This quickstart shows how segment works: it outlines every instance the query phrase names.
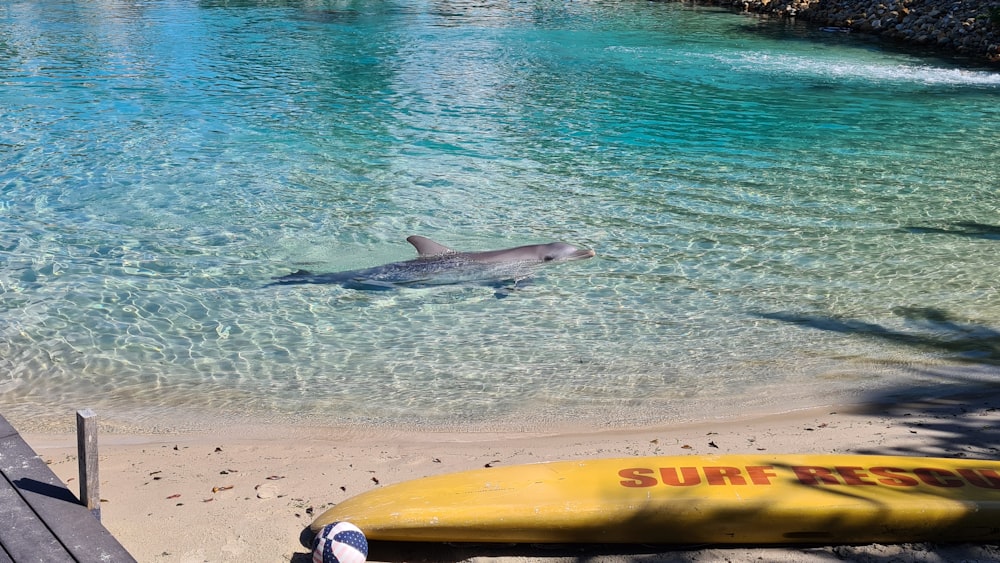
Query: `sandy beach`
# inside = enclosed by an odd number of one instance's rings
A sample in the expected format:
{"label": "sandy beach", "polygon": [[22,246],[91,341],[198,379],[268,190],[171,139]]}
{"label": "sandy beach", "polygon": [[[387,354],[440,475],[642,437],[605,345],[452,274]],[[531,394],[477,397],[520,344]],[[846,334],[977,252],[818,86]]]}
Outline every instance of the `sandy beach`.
{"label": "sandy beach", "polygon": [[[140,562],[310,562],[307,527],[315,515],[346,498],[374,488],[424,476],[483,467],[579,458],[724,453],[777,453],[812,452],[996,458],[1000,442],[1000,403],[995,395],[978,393],[969,396],[929,397],[895,405],[841,405],[747,418],[734,417],[660,427],[571,433],[415,432],[385,429],[283,426],[221,428],[214,432],[102,433],[100,444],[103,522]],[[926,544],[756,548],[621,546],[468,546],[372,543],[369,561],[625,562],[630,561],[1000,561],[1000,546]],[[78,487],[75,442],[73,435],[27,434],[26,439],[74,491]]]}

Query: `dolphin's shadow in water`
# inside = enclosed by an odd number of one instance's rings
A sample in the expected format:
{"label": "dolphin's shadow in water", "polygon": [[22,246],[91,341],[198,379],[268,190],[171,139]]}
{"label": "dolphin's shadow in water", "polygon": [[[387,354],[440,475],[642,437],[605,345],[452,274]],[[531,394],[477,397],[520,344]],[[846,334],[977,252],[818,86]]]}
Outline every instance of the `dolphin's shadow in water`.
{"label": "dolphin's shadow in water", "polygon": [[[277,278],[268,286],[316,284],[321,285],[338,285],[346,289],[368,292],[391,292],[403,289],[423,289],[447,285],[464,285],[484,287],[494,289],[494,295],[498,300],[508,297],[516,290],[531,285],[534,277],[527,274],[523,277],[515,276],[501,276],[496,279],[470,279],[433,283],[434,280],[412,280],[395,282],[381,281],[368,276],[371,271],[385,272],[382,266],[377,268],[320,274],[315,274],[306,270],[299,270],[291,274]],[[401,265],[411,266],[405,262],[386,265],[391,266]]]}
{"label": "dolphin's shadow in water", "polygon": [[407,261],[391,263],[371,268],[329,273],[314,273],[302,270],[277,278],[269,285],[336,284],[348,289],[367,291],[388,291],[404,288],[424,288],[445,285],[465,284],[484,285],[497,289],[496,297],[506,297],[513,288],[523,284],[543,265],[591,258],[595,255],[594,251],[558,242],[479,252],[462,252],[454,250],[425,237],[414,235],[406,239],[418,251],[418,257]]}

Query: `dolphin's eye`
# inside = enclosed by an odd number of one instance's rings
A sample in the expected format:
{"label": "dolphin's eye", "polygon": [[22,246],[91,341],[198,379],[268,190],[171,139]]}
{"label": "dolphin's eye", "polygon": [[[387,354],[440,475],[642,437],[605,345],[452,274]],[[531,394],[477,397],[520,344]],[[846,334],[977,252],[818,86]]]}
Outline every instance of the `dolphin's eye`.
{"label": "dolphin's eye", "polygon": [[550,255],[546,255],[542,260],[546,262],[554,260],[554,257]]}

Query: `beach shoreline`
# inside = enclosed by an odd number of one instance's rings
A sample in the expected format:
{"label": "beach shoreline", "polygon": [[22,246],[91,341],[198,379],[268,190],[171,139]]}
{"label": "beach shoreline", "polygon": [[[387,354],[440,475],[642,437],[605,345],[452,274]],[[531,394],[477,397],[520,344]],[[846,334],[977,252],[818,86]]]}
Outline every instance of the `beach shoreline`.
{"label": "beach shoreline", "polygon": [[[188,402],[154,401],[155,397],[120,393],[96,395],[85,401],[62,399],[56,402],[6,401],[0,411],[22,434],[55,435],[75,432],[73,411],[87,407],[99,414],[100,431],[110,440],[117,436],[157,436],[213,434],[220,428],[256,428],[266,435],[273,428],[293,429],[297,434],[338,428],[364,428],[388,434],[422,433],[511,434],[598,432],[681,426],[724,421],[736,417],[757,419],[836,405],[857,408],[973,393],[989,394],[1000,371],[988,362],[925,361],[902,364],[877,358],[843,358],[812,365],[806,356],[793,372],[794,359],[748,368],[759,370],[751,375],[737,367],[718,375],[725,377],[726,386],[698,388],[699,381],[663,384],[664,391],[658,395],[640,395],[638,390],[630,390],[633,396],[579,397],[541,393],[472,413],[462,409],[449,410],[448,405],[430,413],[419,407],[384,409],[377,398],[345,405],[341,399],[305,404],[292,400],[262,403],[246,393],[232,392],[215,401],[217,386],[193,395]],[[773,369],[768,385],[761,385],[763,369]]]}
{"label": "beach shoreline", "polygon": [[[309,561],[306,529],[313,518],[332,505],[364,491],[414,478],[483,467],[572,459],[633,456],[744,453],[850,453],[944,457],[995,458],[1000,450],[1000,400],[995,393],[976,393],[963,396],[929,396],[904,403],[840,405],[641,428],[547,432],[410,431],[359,425],[322,427],[296,425],[224,426],[212,431],[180,431],[170,434],[126,433],[102,434],[100,444],[103,522],[139,561],[176,562],[215,561]],[[964,560],[1000,560],[1000,546],[928,544],[757,548],[668,548],[644,546],[472,546],[429,544],[395,544],[373,543],[370,561],[498,561],[515,563],[589,560],[616,563],[628,561],[822,561],[841,557],[857,561]],[[74,491],[78,485],[74,435],[29,433],[24,437]]]}

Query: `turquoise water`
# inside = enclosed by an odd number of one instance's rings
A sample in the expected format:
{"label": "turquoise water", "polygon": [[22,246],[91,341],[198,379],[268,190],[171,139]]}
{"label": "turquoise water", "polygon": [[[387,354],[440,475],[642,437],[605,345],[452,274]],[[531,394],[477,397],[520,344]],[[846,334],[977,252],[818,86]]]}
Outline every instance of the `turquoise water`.
{"label": "turquoise water", "polygon": [[[536,427],[556,423],[637,424],[865,398],[870,394],[995,380],[1000,373],[1000,75],[890,50],[863,38],[668,2],[283,2],[163,1],[41,2],[13,0],[0,4],[0,346],[0,412],[35,421],[89,405],[106,417],[140,425],[253,416],[270,420]],[[481,250],[558,240],[597,250],[597,258],[553,267],[502,300],[480,285],[367,293],[330,285],[267,287],[272,278],[302,268],[326,273],[412,258],[410,234],[422,234],[459,249]]]}

